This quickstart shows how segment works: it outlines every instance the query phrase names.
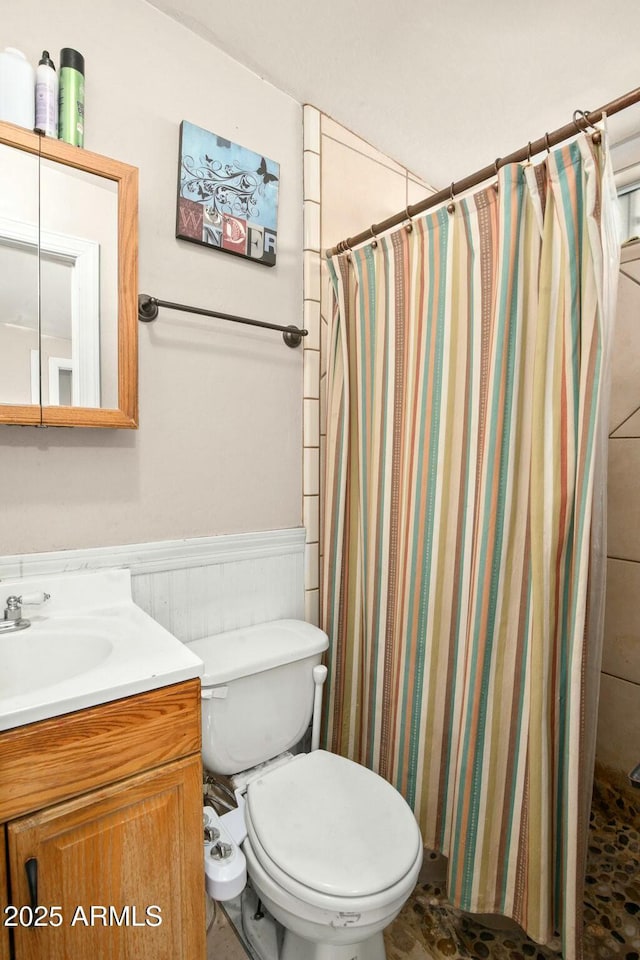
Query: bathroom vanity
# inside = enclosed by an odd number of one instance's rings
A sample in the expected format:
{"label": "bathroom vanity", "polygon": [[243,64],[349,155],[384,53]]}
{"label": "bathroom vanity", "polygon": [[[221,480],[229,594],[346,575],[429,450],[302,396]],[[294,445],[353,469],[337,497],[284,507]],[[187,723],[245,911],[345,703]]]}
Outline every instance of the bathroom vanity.
{"label": "bathroom vanity", "polygon": [[[64,960],[80,956],[100,960],[117,956],[134,956],[139,960],[203,959],[205,942],[201,831],[200,683],[196,679],[18,728],[0,734],[0,821],[7,852],[8,874],[4,874],[5,858],[0,855],[0,897],[4,921],[0,933],[0,960]],[[29,882],[26,863],[37,863],[37,892]]]}
{"label": "bathroom vanity", "polygon": [[200,696],[201,660],[133,602],[129,570],[106,570],[0,582],[0,607],[6,610],[0,624],[0,867],[0,960],[111,960],[118,957],[140,960],[204,960],[205,947]]}

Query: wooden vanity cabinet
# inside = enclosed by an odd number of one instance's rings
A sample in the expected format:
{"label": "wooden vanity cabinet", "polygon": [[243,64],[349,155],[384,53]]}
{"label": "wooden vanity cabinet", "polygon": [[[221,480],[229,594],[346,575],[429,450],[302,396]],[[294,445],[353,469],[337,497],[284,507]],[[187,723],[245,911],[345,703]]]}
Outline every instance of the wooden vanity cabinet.
{"label": "wooden vanity cabinet", "polygon": [[[199,681],[195,680],[0,734],[0,813],[12,810],[4,826],[6,853],[5,895],[0,867],[0,889],[4,925],[8,915],[16,925],[0,933],[0,960],[67,960],[72,957],[108,960],[204,960],[205,944],[202,845],[202,774],[200,748]],[[25,864],[37,862],[37,908],[35,912]],[[30,754],[30,768],[21,751],[42,742],[42,737],[51,744],[47,755]],[[100,759],[100,741],[108,741],[107,759]],[[54,796],[55,802],[44,805],[39,799]],[[27,790],[27,771],[31,769],[31,790]],[[34,912],[38,925],[26,925]],[[17,777],[12,789],[10,778],[13,770]],[[57,728],[57,737],[52,741],[52,724]]]}

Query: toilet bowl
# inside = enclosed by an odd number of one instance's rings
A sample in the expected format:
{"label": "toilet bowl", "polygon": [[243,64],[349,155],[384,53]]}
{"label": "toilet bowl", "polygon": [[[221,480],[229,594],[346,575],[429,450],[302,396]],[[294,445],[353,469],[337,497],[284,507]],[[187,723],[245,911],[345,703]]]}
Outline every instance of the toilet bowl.
{"label": "toilet bowl", "polygon": [[397,790],[374,772],[350,760],[319,749],[295,756],[282,754],[300,739],[319,703],[312,674],[329,642],[325,633],[309,624],[291,620],[271,622],[189,643],[205,664],[202,695],[204,763],[209,772],[241,776],[243,798],[238,810],[223,817],[245,857],[248,877],[258,897],[285,931],[279,960],[386,960],[382,931],[398,914],[416,884],[423,857],[422,838],[412,810]]}
{"label": "toilet bowl", "polygon": [[273,916],[286,928],[281,958],[330,958],[334,960],[384,960],[383,929],[396,917],[415,885],[422,861],[422,841],[413,813],[399,793],[380,777],[365,768],[341,757],[320,750],[296,758],[248,785],[245,812],[247,837],[242,846],[253,886]]}

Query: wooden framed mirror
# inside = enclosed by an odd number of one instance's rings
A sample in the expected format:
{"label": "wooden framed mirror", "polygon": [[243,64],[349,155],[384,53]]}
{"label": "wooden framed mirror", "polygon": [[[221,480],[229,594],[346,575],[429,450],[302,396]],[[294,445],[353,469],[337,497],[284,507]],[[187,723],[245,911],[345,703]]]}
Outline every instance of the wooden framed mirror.
{"label": "wooden framed mirror", "polygon": [[7,123],[0,123],[0,423],[63,426],[137,428],[137,320],[138,172],[136,168]]}

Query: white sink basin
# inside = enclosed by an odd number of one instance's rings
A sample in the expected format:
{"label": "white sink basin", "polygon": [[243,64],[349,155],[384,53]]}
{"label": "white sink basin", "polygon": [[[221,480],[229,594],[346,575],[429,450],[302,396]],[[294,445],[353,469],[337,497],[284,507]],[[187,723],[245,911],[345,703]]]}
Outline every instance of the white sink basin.
{"label": "white sink basin", "polygon": [[88,629],[84,632],[76,627],[67,629],[60,624],[46,624],[44,631],[38,629],[43,624],[33,623],[28,630],[6,634],[0,638],[0,661],[2,668],[0,675],[0,699],[22,694],[27,690],[33,691],[52,686],[93,669],[109,657],[114,647],[107,634]]}
{"label": "white sink basin", "polygon": [[52,598],[38,607],[23,606],[22,615],[32,622],[25,630],[0,632],[0,731],[196,677],[202,674],[203,664],[195,654],[132,602],[129,570],[110,570],[97,573],[66,574],[33,580],[0,581],[0,616],[8,595],[46,591]]}

